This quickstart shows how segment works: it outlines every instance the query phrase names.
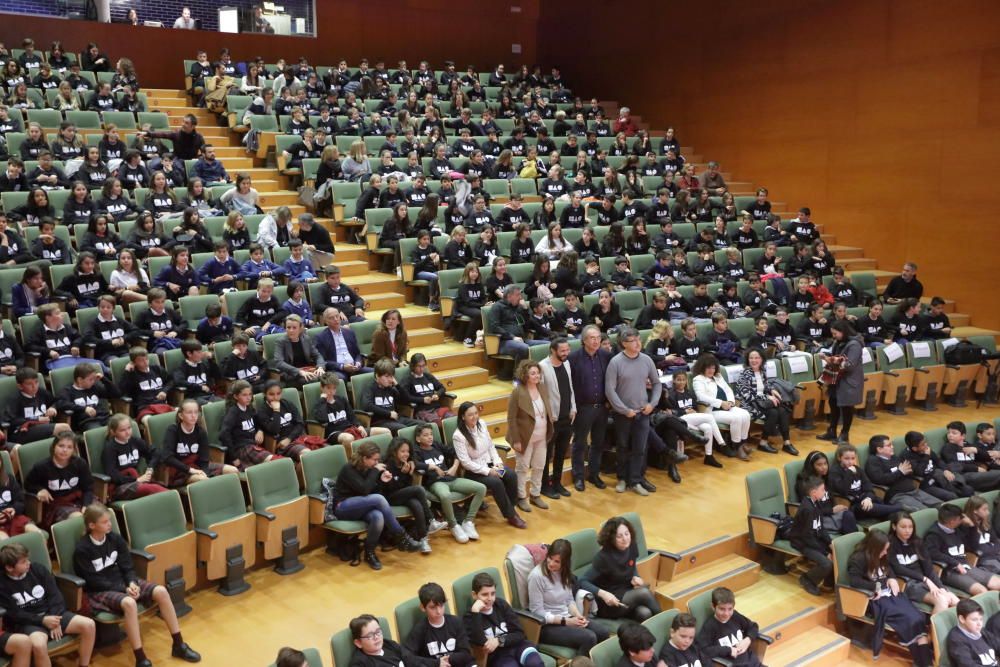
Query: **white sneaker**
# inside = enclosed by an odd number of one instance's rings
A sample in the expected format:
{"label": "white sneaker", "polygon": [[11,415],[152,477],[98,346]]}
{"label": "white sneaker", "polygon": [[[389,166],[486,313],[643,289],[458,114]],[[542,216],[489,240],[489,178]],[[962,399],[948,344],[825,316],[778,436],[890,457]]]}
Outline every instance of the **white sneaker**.
{"label": "white sneaker", "polygon": [[463,525],[457,524],[452,526],[450,530],[453,536],[458,543],[464,544],[469,541],[469,537],[463,529]]}
{"label": "white sneaker", "polygon": [[625,480],[618,480],[616,487],[616,493],[624,493],[627,487]]}
{"label": "white sneaker", "polygon": [[428,535],[433,534],[448,527],[448,525],[446,522],[432,519],[429,524],[428,531]]}
{"label": "white sneaker", "polygon": [[474,342],[472,338],[465,338],[463,342],[464,346],[469,348],[473,348],[474,346]]}
{"label": "white sneaker", "polygon": [[428,538],[424,537],[420,542],[420,552],[424,554],[429,554],[432,550]]}
{"label": "white sneaker", "polygon": [[473,522],[468,520],[461,524],[462,529],[469,539],[474,540],[479,540],[479,535],[477,531]]}

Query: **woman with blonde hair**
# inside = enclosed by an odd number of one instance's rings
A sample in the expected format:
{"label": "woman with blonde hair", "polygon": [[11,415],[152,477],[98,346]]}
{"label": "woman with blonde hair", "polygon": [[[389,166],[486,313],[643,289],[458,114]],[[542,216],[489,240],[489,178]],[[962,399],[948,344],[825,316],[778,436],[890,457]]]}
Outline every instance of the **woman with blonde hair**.
{"label": "woman with blonde hair", "polygon": [[[554,433],[553,418],[549,404],[543,394],[542,373],[539,363],[530,359],[524,359],[518,365],[515,376],[518,381],[508,401],[506,440],[515,451],[518,495],[517,507],[524,512],[532,512],[530,505],[548,510],[548,505],[541,497],[543,475],[545,468],[547,446]],[[527,485],[529,480],[531,484],[529,503]]]}
{"label": "woman with blonde hair", "polygon": [[364,141],[359,139],[351,144],[348,157],[342,161],[342,169],[345,180],[352,181],[358,181],[373,173],[371,164],[367,156],[366,147]]}

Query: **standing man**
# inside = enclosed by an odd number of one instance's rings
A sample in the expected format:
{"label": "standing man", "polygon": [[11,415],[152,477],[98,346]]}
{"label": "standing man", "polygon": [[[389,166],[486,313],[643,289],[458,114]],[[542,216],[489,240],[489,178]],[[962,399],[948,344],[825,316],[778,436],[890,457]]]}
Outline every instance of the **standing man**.
{"label": "standing man", "polygon": [[614,414],[616,436],[618,477],[617,492],[622,494],[628,487],[639,495],[646,496],[650,492],[641,484],[646,457],[646,448],[650,427],[650,416],[659,400],[662,390],[657,370],[651,358],[643,353],[638,332],[632,328],[625,328],[618,339],[623,351],[614,356],[608,366],[605,379],[606,395]]}
{"label": "standing man", "polygon": [[[183,117],[181,127],[177,130],[138,132],[139,137],[148,137],[164,139],[170,139],[173,144],[173,154],[179,161],[192,160],[197,160],[200,156],[205,143],[204,136],[197,131],[198,119],[192,114],[187,114]],[[159,168],[159,163],[151,159],[149,167],[151,171]],[[181,172],[185,171],[184,163],[180,162]]]}
{"label": "standing man", "polygon": [[570,374],[572,381],[572,388],[576,403],[576,416],[573,422],[573,442],[571,456],[574,487],[579,492],[584,491],[584,455],[589,439],[590,447],[587,480],[599,490],[607,487],[600,477],[601,459],[604,447],[608,413],[605,386],[606,372],[613,354],[601,348],[601,331],[596,325],[587,325],[581,330],[582,347],[569,355]]}
{"label": "standing man", "polygon": [[550,342],[550,352],[548,357],[540,362],[545,397],[549,402],[551,413],[555,417],[553,438],[547,450],[547,459],[542,481],[542,494],[551,499],[558,499],[562,496],[569,497],[570,493],[561,483],[564,461],[573,431],[573,422],[576,416],[576,401],[573,391],[570,366],[568,359],[570,351],[569,343],[565,337],[557,337]]}
{"label": "standing man", "polygon": [[196,29],[196,22],[191,16],[191,11],[189,7],[186,6],[182,8],[181,16],[176,19],[173,25],[173,28],[178,29],[183,29],[192,30]]}

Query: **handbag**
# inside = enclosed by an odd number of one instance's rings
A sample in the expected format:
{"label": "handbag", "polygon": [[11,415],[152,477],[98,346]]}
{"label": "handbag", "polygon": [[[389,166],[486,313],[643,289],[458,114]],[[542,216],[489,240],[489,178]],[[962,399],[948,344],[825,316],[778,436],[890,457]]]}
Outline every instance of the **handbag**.
{"label": "handbag", "polygon": [[306,185],[303,186],[298,189],[298,204],[304,207],[311,212],[315,212],[315,198],[316,192],[314,187]]}

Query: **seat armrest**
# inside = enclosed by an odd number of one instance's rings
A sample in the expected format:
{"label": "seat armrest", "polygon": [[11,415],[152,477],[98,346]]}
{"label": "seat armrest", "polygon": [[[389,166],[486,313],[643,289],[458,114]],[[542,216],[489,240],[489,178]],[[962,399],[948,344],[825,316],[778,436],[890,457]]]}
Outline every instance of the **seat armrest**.
{"label": "seat armrest", "polygon": [[218,533],[207,529],[195,528],[194,530],[196,534],[204,536],[212,540],[218,539]]}
{"label": "seat armrest", "polygon": [[273,521],[278,517],[273,513],[265,511],[255,511],[254,513],[258,516],[263,518],[269,521]]}
{"label": "seat armrest", "polygon": [[148,551],[132,548],[134,549],[130,549],[130,553],[134,556],[142,559],[148,562],[155,560],[156,556]]}

